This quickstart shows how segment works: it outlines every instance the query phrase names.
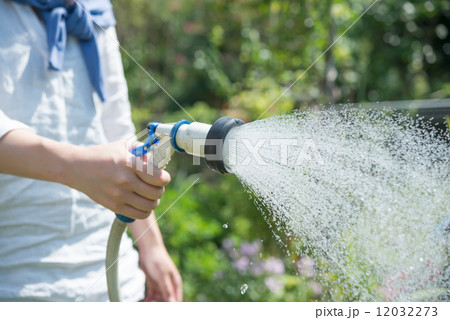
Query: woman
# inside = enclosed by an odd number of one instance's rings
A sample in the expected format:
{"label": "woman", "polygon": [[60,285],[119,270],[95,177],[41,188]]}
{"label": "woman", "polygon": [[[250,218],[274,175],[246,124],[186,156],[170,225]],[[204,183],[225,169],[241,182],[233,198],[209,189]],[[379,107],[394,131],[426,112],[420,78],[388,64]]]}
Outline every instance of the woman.
{"label": "woman", "polygon": [[[104,261],[107,237],[114,215],[112,211],[138,219],[130,225],[130,230],[138,241],[139,255],[133,250],[127,250],[132,246],[131,239],[124,237],[121,250],[124,255],[120,260],[122,296],[127,301],[182,301],[181,278],[165,248],[158,228],[152,210],[157,206],[170,177],[166,171],[148,170],[139,171],[126,165],[127,153],[125,140],[134,134],[127,89],[114,27],[115,22],[109,0],[72,1],[56,0],[0,0],[0,263],[0,300],[29,301],[107,301]],[[145,281],[148,293],[144,296]],[[153,171],[153,176],[144,172]]]}

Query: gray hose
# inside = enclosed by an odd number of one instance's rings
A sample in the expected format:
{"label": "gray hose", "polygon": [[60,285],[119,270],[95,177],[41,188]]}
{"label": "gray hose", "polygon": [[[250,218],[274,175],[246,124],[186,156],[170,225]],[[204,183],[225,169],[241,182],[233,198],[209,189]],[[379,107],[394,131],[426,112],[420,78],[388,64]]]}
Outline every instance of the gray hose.
{"label": "gray hose", "polygon": [[111,228],[110,234],[108,240],[106,254],[106,275],[108,291],[109,298],[111,302],[119,302],[122,300],[121,298],[119,282],[118,277],[118,265],[119,251],[121,239],[124,232],[128,224],[116,218],[115,218]]}

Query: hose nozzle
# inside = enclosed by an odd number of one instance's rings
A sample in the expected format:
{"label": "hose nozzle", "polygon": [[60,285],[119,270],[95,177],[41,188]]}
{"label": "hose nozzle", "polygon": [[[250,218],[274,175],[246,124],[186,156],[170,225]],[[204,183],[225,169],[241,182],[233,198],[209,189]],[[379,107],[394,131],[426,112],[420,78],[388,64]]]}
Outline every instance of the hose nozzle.
{"label": "hose nozzle", "polygon": [[222,117],[215,121],[212,125],[198,122],[190,122],[186,120],[181,120],[175,123],[161,124],[163,123],[151,123],[148,125],[149,131],[149,138],[144,146],[139,147],[142,152],[152,151],[153,161],[154,165],[160,163],[167,164],[170,160],[170,156],[174,150],[195,156],[205,158],[207,164],[210,169],[221,174],[229,174],[224,163],[224,156],[223,149],[226,138],[230,130],[237,126],[244,124],[243,120],[229,117]]}
{"label": "hose nozzle", "polygon": [[204,149],[206,162],[209,168],[214,171],[223,174],[230,174],[226,168],[224,164],[223,152],[223,148],[226,137],[230,130],[245,123],[242,120],[230,117],[222,117],[215,121],[211,127],[207,135],[206,140],[205,148]]}

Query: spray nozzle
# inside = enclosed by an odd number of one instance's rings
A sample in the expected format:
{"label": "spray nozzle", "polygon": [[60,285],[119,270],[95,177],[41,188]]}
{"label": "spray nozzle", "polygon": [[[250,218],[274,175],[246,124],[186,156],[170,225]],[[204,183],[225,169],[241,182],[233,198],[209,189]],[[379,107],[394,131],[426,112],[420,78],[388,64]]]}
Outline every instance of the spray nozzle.
{"label": "spray nozzle", "polygon": [[190,122],[186,120],[181,120],[175,123],[164,124],[155,122],[149,123],[148,127],[148,138],[143,145],[131,151],[135,156],[141,156],[151,151],[152,163],[159,168],[164,167],[170,160],[170,158],[174,151],[183,152],[195,156],[205,158],[207,164],[209,168],[216,172],[224,174],[229,173],[224,165],[223,152],[223,148],[227,135],[232,128],[244,124],[243,120],[229,117],[222,117],[215,121],[212,125],[198,122]]}
{"label": "spray nozzle", "polygon": [[225,141],[226,137],[230,130],[237,126],[244,124],[242,120],[234,118],[228,117],[222,117],[215,121],[211,127],[208,133],[206,138],[205,149],[205,156],[206,162],[209,168],[214,171],[223,174],[227,174],[231,173],[226,169],[225,163],[224,165],[223,148]]}

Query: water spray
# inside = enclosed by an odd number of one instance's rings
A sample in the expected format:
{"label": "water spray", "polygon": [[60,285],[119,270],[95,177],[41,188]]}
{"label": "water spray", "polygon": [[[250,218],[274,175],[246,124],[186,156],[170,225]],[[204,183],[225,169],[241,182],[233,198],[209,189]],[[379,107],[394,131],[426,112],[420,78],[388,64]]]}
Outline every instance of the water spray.
{"label": "water spray", "polygon": [[[245,123],[237,118],[223,117],[215,121],[212,125],[196,122],[192,123],[186,120],[181,120],[175,123],[165,124],[153,122],[148,124],[147,128],[148,132],[148,137],[144,144],[130,151],[135,157],[147,156],[148,162],[153,164],[156,168],[161,169],[165,168],[170,161],[172,156],[175,151],[184,152],[190,155],[204,158],[209,168],[214,171],[223,174],[229,174],[231,173],[227,164],[228,157],[226,155],[224,146],[228,144],[227,137],[228,133],[234,128]],[[106,274],[108,289],[108,294],[111,302],[116,302],[121,301],[120,289],[118,278],[118,258],[121,239],[128,223],[132,223],[134,219],[116,213],[116,218],[113,223],[107,245],[106,260]]]}

